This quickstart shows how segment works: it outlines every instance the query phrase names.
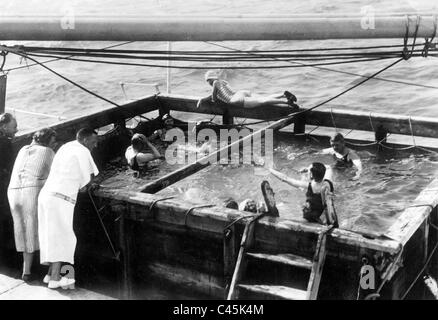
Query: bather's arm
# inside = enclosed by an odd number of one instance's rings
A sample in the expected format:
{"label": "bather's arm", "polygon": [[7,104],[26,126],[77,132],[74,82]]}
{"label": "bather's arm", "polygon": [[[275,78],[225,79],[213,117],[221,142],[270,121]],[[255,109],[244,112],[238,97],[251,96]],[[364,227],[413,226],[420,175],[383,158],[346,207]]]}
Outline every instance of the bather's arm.
{"label": "bather's arm", "polygon": [[355,151],[351,150],[350,150],[349,154],[354,166],[358,169],[357,170],[356,174],[353,178],[353,180],[355,180],[359,179],[361,174],[363,170],[362,162],[360,158]]}
{"label": "bather's arm", "polygon": [[272,174],[279,179],[288,184],[294,187],[299,188],[306,188],[308,184],[306,182],[288,177],[284,174],[280,172],[273,169],[269,169]]}

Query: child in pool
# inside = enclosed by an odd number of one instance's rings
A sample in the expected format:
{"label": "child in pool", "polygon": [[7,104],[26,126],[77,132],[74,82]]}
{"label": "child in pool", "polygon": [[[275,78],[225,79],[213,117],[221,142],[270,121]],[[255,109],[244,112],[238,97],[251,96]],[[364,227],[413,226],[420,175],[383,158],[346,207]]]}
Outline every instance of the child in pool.
{"label": "child in pool", "polygon": [[303,207],[303,218],[310,222],[313,222],[323,224],[323,223],[320,217],[324,212],[327,224],[338,227],[338,223],[333,203],[333,195],[334,189],[333,184],[329,179],[331,173],[326,174],[327,170],[325,165],[321,163],[313,162],[309,170],[310,174],[310,181],[308,182],[303,181],[291,178],[273,169],[270,169],[271,173],[276,177],[294,187],[303,189],[307,188],[306,195],[306,201]]}

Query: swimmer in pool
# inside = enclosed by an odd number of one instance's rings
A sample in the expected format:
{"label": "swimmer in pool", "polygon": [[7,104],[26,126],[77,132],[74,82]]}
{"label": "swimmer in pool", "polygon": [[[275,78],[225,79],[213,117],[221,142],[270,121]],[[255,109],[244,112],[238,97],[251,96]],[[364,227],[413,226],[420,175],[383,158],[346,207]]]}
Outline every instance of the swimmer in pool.
{"label": "swimmer in pool", "polygon": [[271,168],[270,171],[274,176],[292,186],[297,188],[306,189],[307,187],[306,196],[306,202],[302,209],[303,213],[303,217],[306,221],[323,224],[320,216],[324,213],[326,222],[328,225],[332,225],[338,227],[337,217],[333,203],[334,191],[333,183],[327,178],[326,172],[327,170],[325,165],[321,163],[315,162],[311,165],[309,172],[310,172],[310,181],[308,182],[291,178]]}
{"label": "swimmer in pool", "polygon": [[335,162],[334,168],[343,168],[356,167],[357,169],[356,175],[353,177],[353,181],[359,179],[363,169],[361,160],[356,152],[346,147],[344,138],[341,133],[337,133],[332,137],[330,141],[331,147],[326,149],[322,150],[321,154],[329,154],[334,156]]}
{"label": "swimmer in pool", "polygon": [[171,141],[167,141],[166,139],[166,135],[167,131],[173,129],[174,127],[174,119],[168,114],[164,114],[161,119],[163,124],[163,128],[157,130],[147,139],[152,141],[156,139],[160,139],[163,142],[173,142]]}
{"label": "swimmer in pool", "polygon": [[212,88],[212,92],[210,96],[200,99],[197,104],[198,109],[203,103],[208,101],[219,102],[235,106],[247,108],[253,108],[272,105],[292,108],[290,112],[298,111],[299,107],[295,103],[297,100],[293,94],[286,90],[282,95],[261,96],[257,96],[246,90],[233,91],[226,80],[220,79],[217,73],[213,71],[208,71],[205,75],[205,79]]}
{"label": "swimmer in pool", "polygon": [[[131,146],[128,147],[125,153],[125,156],[129,166],[135,171],[139,171],[144,168],[147,168],[148,163],[156,159],[162,158],[159,152],[148,140],[144,135],[136,133],[138,134],[134,134],[131,140]],[[152,153],[148,151],[152,151]]]}

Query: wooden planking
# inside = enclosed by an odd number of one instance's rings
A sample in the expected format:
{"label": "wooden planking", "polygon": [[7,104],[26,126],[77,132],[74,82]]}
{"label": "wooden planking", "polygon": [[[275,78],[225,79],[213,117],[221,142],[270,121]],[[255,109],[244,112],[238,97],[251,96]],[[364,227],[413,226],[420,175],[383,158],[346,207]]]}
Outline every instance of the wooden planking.
{"label": "wooden planking", "polygon": [[41,286],[32,284],[28,284],[21,280],[11,278],[4,275],[0,275],[0,300],[115,300],[114,298],[84,289],[78,288],[74,290],[55,290],[49,289],[45,286]]}
{"label": "wooden planking", "polygon": [[[324,110],[317,109],[309,112],[305,118],[305,123],[311,125],[342,128],[367,131],[372,131],[382,125],[389,132],[395,134],[411,135],[413,131],[414,136],[430,137],[434,138],[438,137],[438,119],[426,117],[412,117],[401,115],[395,115],[380,113],[373,113],[361,111],[340,109]],[[226,106],[216,105],[212,103],[206,104],[196,110],[196,104],[199,97],[194,97],[171,95],[161,95],[159,98],[162,104],[172,110],[188,112],[223,115]],[[255,119],[269,119],[288,116],[290,110],[288,108],[272,106],[268,108],[258,108],[248,109],[236,107],[229,108],[229,112],[230,116]],[[411,127],[410,122],[412,125],[412,132]]]}
{"label": "wooden planking", "polygon": [[0,274],[0,295],[1,295],[10,290],[24,283],[21,279],[16,279]]}
{"label": "wooden planking", "polygon": [[[185,214],[192,205],[176,199],[171,199],[157,202],[153,214],[148,211],[149,206],[156,200],[160,199],[160,196],[143,193],[101,189],[97,191],[96,195],[109,200],[121,200],[130,208],[126,211],[133,212],[132,219],[139,219],[135,212],[142,213],[142,220],[162,222],[179,226],[187,226],[188,229],[205,231],[222,237],[225,226],[236,219],[246,214],[236,210],[218,207],[193,209],[185,224]],[[256,242],[263,248],[287,252],[298,247],[312,255],[314,248],[307,248],[309,243],[314,243],[316,235],[320,232],[325,230],[325,226],[310,223],[303,221],[297,221],[271,217],[264,217],[255,225]],[[334,229],[328,237],[328,243],[329,255],[340,256],[350,259],[357,259],[357,252],[361,248],[395,254],[399,249],[399,243],[390,239],[368,239],[357,233],[339,229]],[[245,221],[240,221],[239,225],[243,225]]]}
{"label": "wooden planking", "polygon": [[[375,113],[352,110],[330,109],[332,110],[317,110],[309,112],[306,118],[306,123],[311,125],[343,128],[366,131],[373,131],[382,126],[387,132],[396,134],[409,135],[427,137],[438,138],[438,119],[429,117],[412,117],[404,115],[396,115],[380,113]],[[412,131],[410,124],[412,124]]]}
{"label": "wooden planking", "polygon": [[[158,109],[158,105],[156,103],[155,96],[148,96],[146,97],[117,107],[117,106],[95,112],[90,113],[51,125],[50,127],[57,131],[57,139],[60,141],[68,141],[74,139],[77,130],[83,127],[97,128],[121,121],[139,114],[147,113]],[[43,128],[38,128],[19,133],[13,140],[14,149],[18,150],[24,145],[30,143],[33,133]]]}
{"label": "wooden planking", "polygon": [[306,300],[306,291],[284,286],[272,285],[254,285],[240,284],[239,287],[246,290],[260,295],[267,296],[278,299],[295,300]]}
{"label": "wooden planking", "polygon": [[209,114],[222,115],[228,117],[235,117],[255,119],[260,119],[260,120],[283,117],[289,114],[291,109],[286,107],[253,108],[247,108],[231,106],[224,104],[218,104],[210,102],[205,102],[198,108],[195,107],[200,97],[198,97],[179,95],[160,95],[158,98],[161,104],[166,108],[176,111],[188,112],[204,114]]}
{"label": "wooden planking", "polygon": [[224,289],[222,285],[222,277],[217,277],[191,269],[181,267],[173,266],[163,263],[152,261],[148,266],[148,276],[156,277],[160,279],[164,279],[172,283],[184,288],[190,292],[200,292],[216,298],[222,298]]}
{"label": "wooden planking", "polygon": [[312,261],[303,257],[292,254],[284,253],[286,254],[269,254],[265,253],[247,252],[247,256],[252,258],[271,262],[278,263],[301,268],[311,269],[313,264]]}
{"label": "wooden planking", "polygon": [[391,226],[386,233],[386,235],[404,245],[409,241],[413,234],[417,231],[427,218],[431,212],[438,204],[438,178],[433,180],[403,212],[397,220]]}

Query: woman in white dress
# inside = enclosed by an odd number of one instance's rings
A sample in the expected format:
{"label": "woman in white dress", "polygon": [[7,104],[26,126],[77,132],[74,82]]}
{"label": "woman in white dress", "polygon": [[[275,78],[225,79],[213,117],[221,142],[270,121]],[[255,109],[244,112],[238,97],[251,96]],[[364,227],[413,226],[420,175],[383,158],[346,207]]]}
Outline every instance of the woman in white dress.
{"label": "woman in white dress", "polygon": [[34,252],[39,250],[38,225],[38,196],[48,176],[53,159],[55,154],[53,150],[56,143],[56,134],[54,130],[50,129],[42,129],[34,134],[32,143],[23,147],[19,152],[15,161],[8,189],[8,198],[13,219],[14,225],[14,233],[16,248],[17,252],[22,252],[23,256],[23,268],[22,279],[26,281],[30,280],[31,270],[34,254]]}

